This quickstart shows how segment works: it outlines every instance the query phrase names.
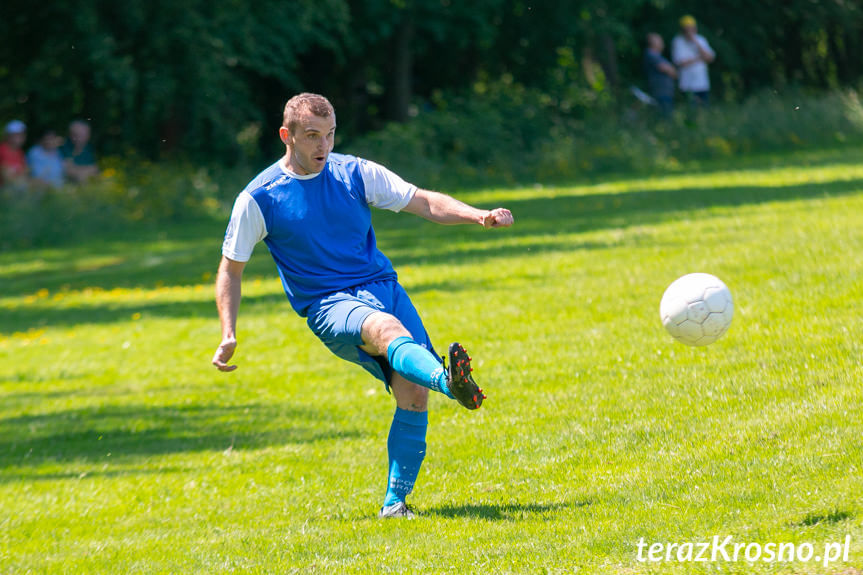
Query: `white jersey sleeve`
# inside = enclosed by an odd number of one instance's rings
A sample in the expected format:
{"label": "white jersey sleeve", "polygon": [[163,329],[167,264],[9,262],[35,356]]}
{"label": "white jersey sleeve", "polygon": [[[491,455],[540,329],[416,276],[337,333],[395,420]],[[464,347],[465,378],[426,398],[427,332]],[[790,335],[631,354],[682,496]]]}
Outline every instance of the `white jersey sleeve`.
{"label": "white jersey sleeve", "polygon": [[265,220],[258,204],[250,194],[244,191],[240,193],[235,202],[226,232],[222,250],[224,256],[235,261],[246,262],[250,259],[255,245],[266,237],[267,233]]}
{"label": "white jersey sleeve", "polygon": [[401,177],[377,163],[366,160],[359,159],[359,169],[364,182],[366,201],[371,206],[396,212],[404,208],[411,200],[417,191],[417,187],[404,181]]}

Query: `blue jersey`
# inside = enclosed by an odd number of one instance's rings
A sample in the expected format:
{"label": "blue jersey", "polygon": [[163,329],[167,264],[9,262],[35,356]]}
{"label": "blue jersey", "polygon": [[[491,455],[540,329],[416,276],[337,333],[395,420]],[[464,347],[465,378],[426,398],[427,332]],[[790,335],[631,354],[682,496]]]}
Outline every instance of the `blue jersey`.
{"label": "blue jersey", "polygon": [[331,153],[322,172],[304,177],[288,172],[277,162],[259,174],[237,198],[223,245],[223,255],[236,261],[248,261],[255,243],[263,239],[275,261],[286,293],[293,307],[301,316],[305,316],[309,306],[330,294],[375,281],[397,279],[391,261],[378,249],[371,220],[370,205],[398,211],[410,201],[417,189],[381,166],[352,156]]}

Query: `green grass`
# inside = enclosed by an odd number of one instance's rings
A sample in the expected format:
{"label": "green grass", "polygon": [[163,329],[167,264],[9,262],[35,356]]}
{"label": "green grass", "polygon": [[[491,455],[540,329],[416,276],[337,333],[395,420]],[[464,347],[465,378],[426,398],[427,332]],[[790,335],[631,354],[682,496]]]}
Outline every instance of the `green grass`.
{"label": "green grass", "polygon": [[[289,308],[263,245],[247,269],[239,332],[238,372],[220,375],[208,363],[220,336],[210,289],[224,221],[176,225],[132,239],[119,235],[75,246],[0,254],[0,573],[454,572],[458,573],[859,572],[863,565],[863,173],[854,149],[845,156],[788,165],[559,187],[468,191],[457,195],[483,206],[507,205],[518,219],[514,229],[490,231],[433,226],[406,214],[376,214],[379,244],[391,257],[439,348],[457,337],[476,357],[476,376],[490,397],[481,411],[472,414],[439,397],[432,399],[428,453],[412,502],[422,516],[413,522],[375,520],[385,481],[385,443],[394,401],[358,367],[334,360]],[[637,541],[702,541],[731,534],[737,542],[841,542],[851,534],[851,561],[827,567],[811,563],[644,564],[636,560]],[[683,347],[663,332],[658,316],[659,297],[672,279],[694,270],[715,273],[729,285],[736,302],[735,322],[724,339],[702,350]]]}

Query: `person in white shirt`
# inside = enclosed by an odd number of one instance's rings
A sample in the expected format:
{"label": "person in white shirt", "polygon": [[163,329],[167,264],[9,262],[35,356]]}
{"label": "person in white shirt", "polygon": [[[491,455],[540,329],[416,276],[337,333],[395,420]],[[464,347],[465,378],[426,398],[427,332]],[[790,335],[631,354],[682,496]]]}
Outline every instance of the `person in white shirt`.
{"label": "person in white shirt", "polygon": [[710,80],[707,66],[715,60],[715,53],[705,38],[697,33],[697,23],[694,17],[687,15],[680,19],[681,33],[674,37],[672,44],[672,61],[679,70],[679,90],[689,96],[692,102],[705,107],[709,102]]}

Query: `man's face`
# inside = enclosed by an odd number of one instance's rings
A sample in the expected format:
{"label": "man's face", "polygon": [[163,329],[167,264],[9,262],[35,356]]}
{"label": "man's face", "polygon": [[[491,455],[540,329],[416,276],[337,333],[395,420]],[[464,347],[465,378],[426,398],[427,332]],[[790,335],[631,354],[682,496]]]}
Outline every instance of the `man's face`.
{"label": "man's face", "polygon": [[322,171],[326,163],[327,158],[334,146],[334,137],[336,126],[336,121],[334,113],[326,118],[314,115],[310,112],[304,112],[299,119],[298,124],[293,133],[284,128],[280,131],[284,141],[287,136],[286,144],[291,147],[291,163],[295,171],[301,175],[315,174]]}
{"label": "man's face", "polygon": [[50,151],[56,150],[60,144],[60,138],[53,132],[48,132],[41,138],[40,143],[43,149]]}
{"label": "man's face", "polygon": [[87,124],[79,123],[70,124],[69,133],[70,140],[75,144],[83,146],[83,145],[87,144],[90,138],[90,129]]}
{"label": "man's face", "polygon": [[692,39],[696,36],[697,32],[697,26],[693,25],[689,25],[691,26],[685,26],[683,29],[684,35],[689,38]]}
{"label": "man's face", "polygon": [[26,132],[20,132],[18,133],[7,134],[7,142],[14,148],[22,148],[26,140]]}

